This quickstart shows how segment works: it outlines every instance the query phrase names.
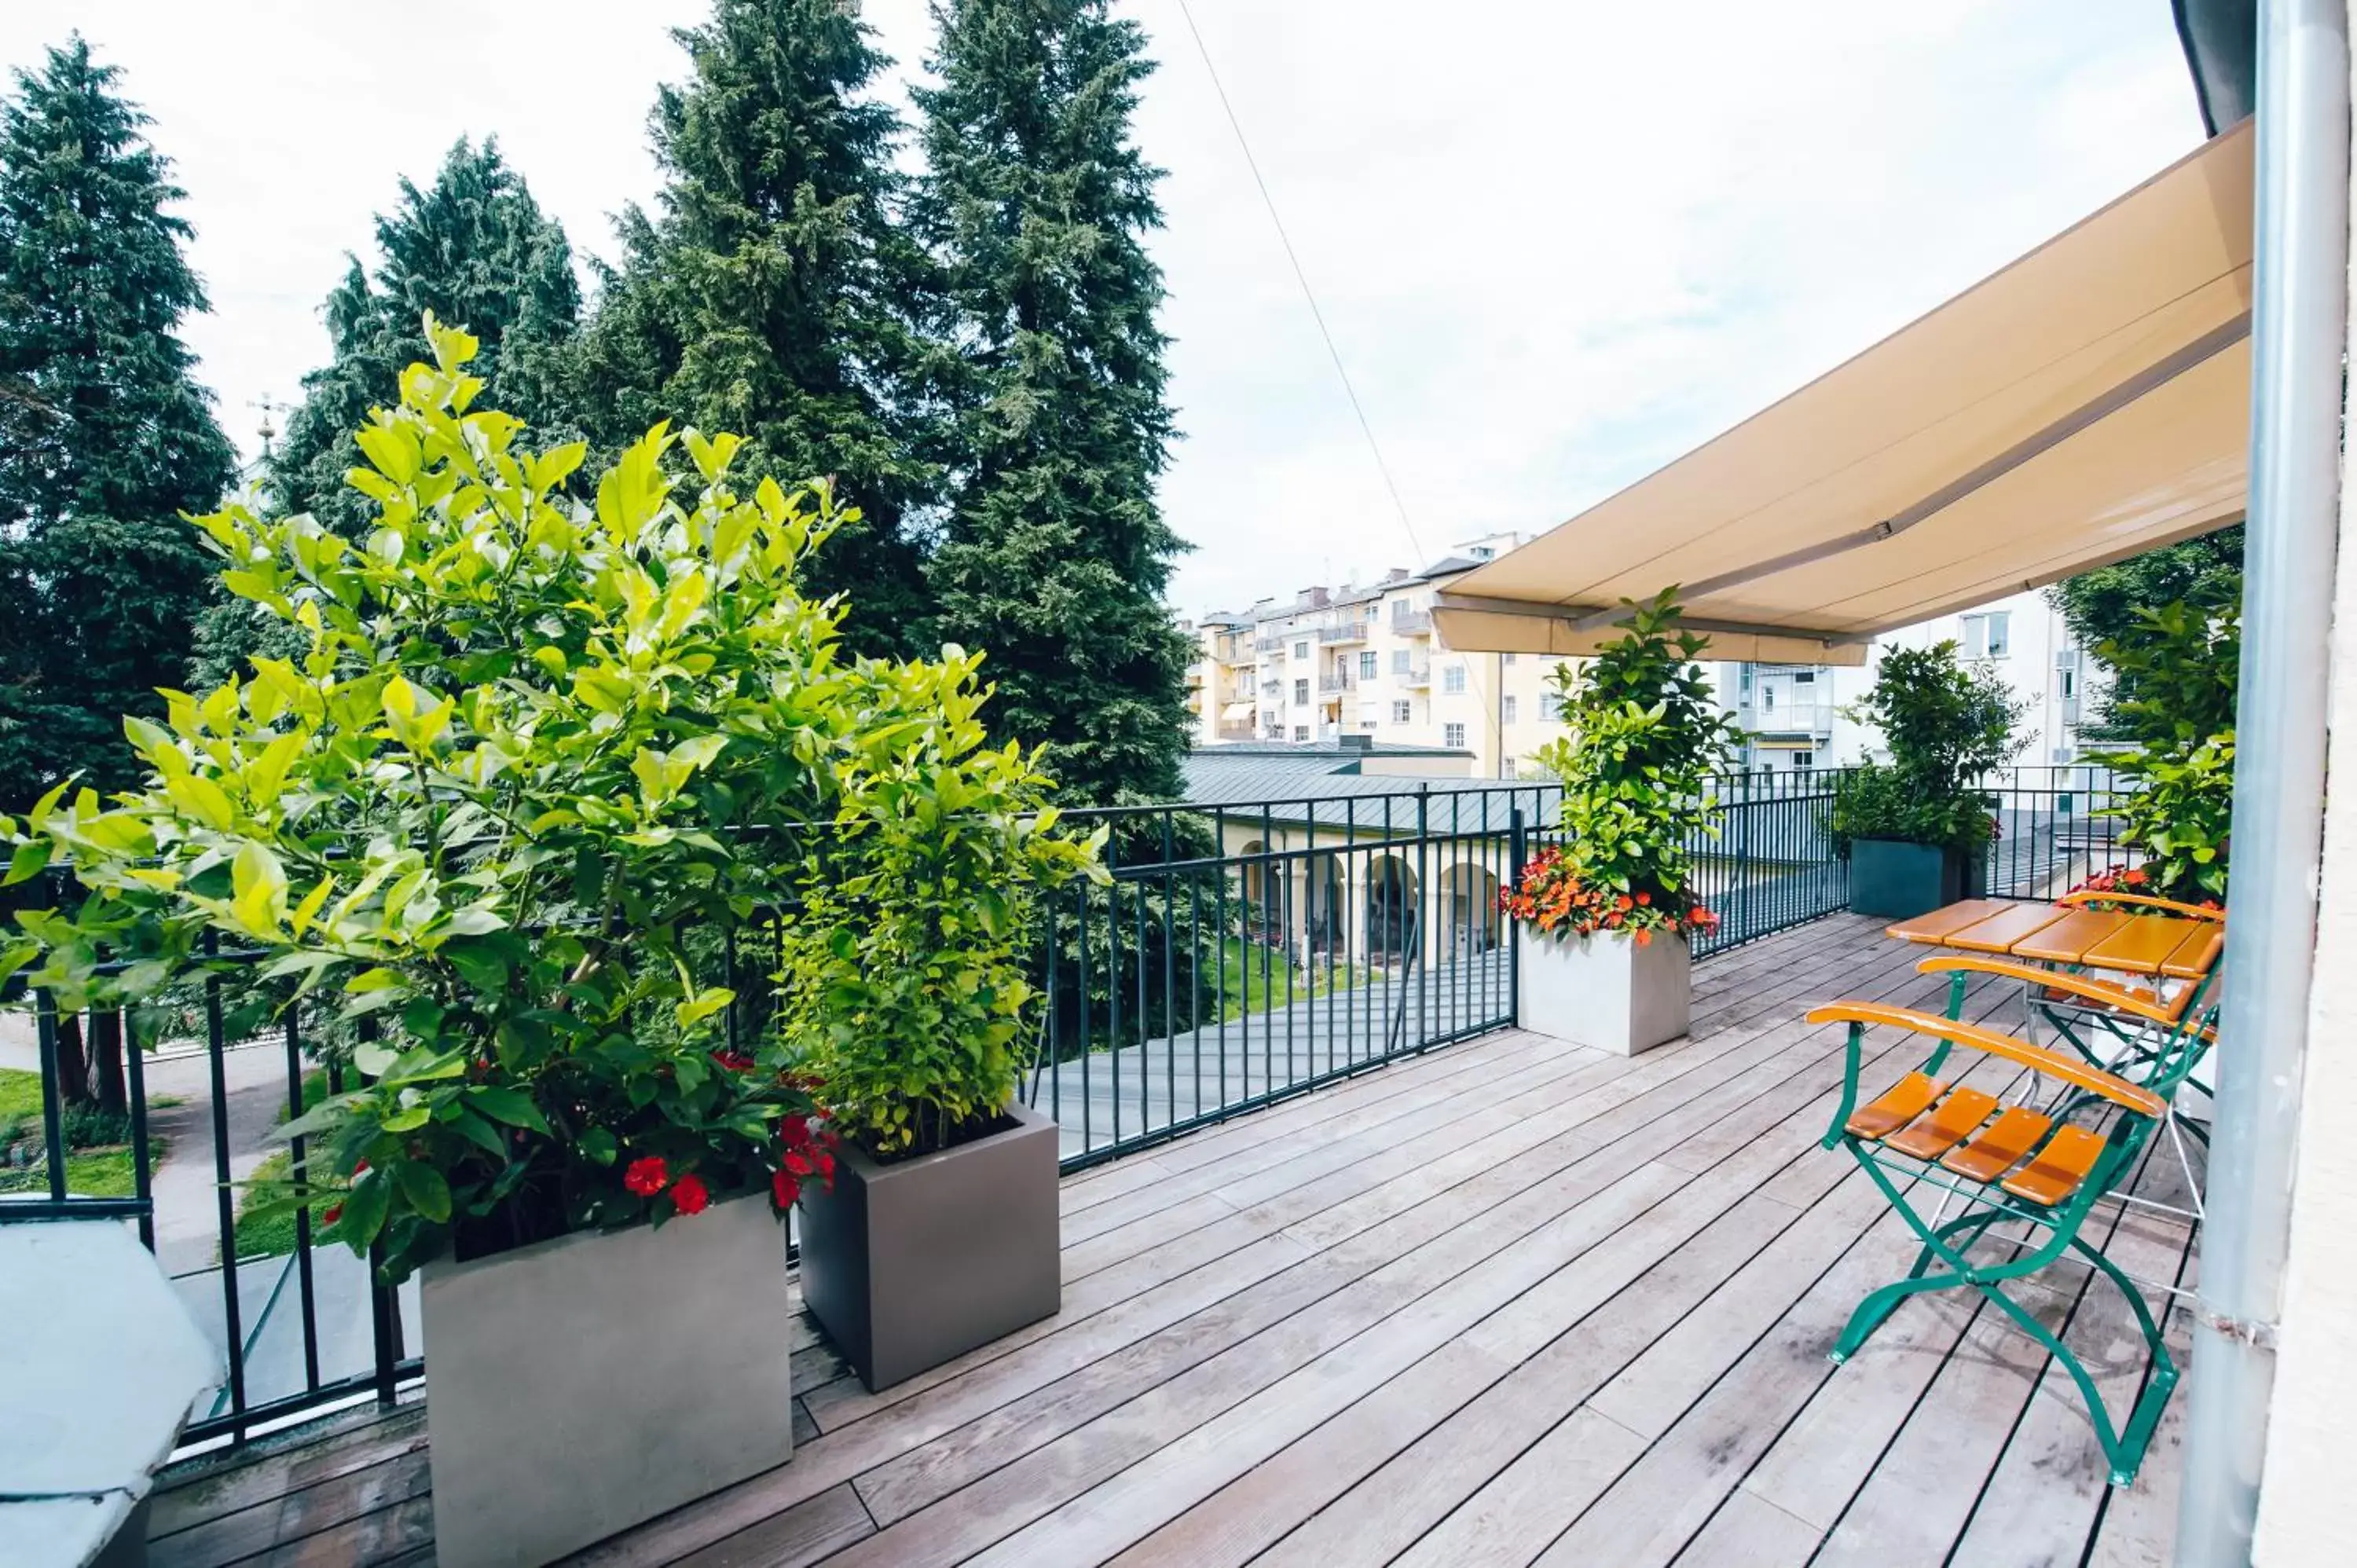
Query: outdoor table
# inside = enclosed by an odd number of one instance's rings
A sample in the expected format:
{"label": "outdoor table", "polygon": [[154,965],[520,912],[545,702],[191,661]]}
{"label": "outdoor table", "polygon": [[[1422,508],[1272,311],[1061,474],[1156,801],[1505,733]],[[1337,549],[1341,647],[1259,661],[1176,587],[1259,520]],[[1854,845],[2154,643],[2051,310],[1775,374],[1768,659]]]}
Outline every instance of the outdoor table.
{"label": "outdoor table", "polygon": [[1887,927],[1887,936],[1920,944],[2068,968],[2128,972],[2159,979],[2199,980],[2209,973],[2224,944],[2223,924],[2168,915],[2097,910],[2009,899],[1979,898],[1962,901]]}

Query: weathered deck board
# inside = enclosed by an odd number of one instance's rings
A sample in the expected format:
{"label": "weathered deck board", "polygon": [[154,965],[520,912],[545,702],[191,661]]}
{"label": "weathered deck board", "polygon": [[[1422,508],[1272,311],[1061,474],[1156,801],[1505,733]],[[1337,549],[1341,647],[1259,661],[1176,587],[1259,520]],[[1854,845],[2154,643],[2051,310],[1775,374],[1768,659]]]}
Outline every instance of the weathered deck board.
{"label": "weathered deck board", "polygon": [[[1843,1369],[1823,1354],[1860,1294],[1905,1271],[1912,1242],[1844,1155],[1816,1147],[1840,1084],[1840,1034],[1802,1021],[1807,1005],[1840,995],[1930,1002],[1940,989],[1871,921],[1842,917],[1718,957],[1698,968],[1693,1039],[1631,1061],[1506,1031],[1393,1064],[1083,1174],[1065,1183],[1066,1305],[1057,1317],[879,1395],[852,1380],[806,1316],[788,1326],[801,1403],[796,1459],[584,1555],[598,1564],[1180,1564],[1781,1563],[1875,1552],[1883,1561],[2038,1562],[2156,1563],[2168,1550],[2182,1387],[2136,1487],[2105,1487],[2072,1389],[1995,1315],[1949,1294],[1910,1300]],[[431,1515],[425,1427],[417,1407],[339,1417],[307,1441],[275,1439],[176,1474],[155,1508],[158,1564],[429,1563]],[[2064,1271],[2041,1298],[2125,1409],[2144,1375],[2119,1302]],[[2119,1224],[2114,1250],[2136,1273],[2190,1278],[2192,1251],[2181,1223],[2140,1213]],[[1876,1069],[1895,1076],[1917,1047],[1889,1036],[1874,1042]],[[2002,1022],[2013,1001],[1994,988],[1974,1001]]]}

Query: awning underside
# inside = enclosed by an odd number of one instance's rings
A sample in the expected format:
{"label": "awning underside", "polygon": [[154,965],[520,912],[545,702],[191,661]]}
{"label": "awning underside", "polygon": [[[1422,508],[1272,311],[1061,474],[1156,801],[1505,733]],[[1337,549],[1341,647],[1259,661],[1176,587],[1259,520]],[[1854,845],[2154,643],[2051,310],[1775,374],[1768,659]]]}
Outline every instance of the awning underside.
{"label": "awning underside", "polygon": [[1758,415],[1521,549],[1458,580],[1435,607],[1440,631],[1453,648],[1578,656],[1613,637],[1618,605],[1678,584],[1690,618],[1720,659],[1858,664],[1871,635],[2001,597],[2239,521],[2245,493],[2251,267],[2251,132],[2247,124],[2219,138],[2054,240]]}

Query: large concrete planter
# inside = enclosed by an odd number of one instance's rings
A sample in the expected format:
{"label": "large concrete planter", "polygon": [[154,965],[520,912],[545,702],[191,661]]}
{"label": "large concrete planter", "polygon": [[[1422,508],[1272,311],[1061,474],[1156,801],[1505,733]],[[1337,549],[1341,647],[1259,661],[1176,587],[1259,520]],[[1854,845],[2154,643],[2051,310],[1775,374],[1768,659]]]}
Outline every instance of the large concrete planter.
{"label": "large concrete planter", "polygon": [[1516,928],[1518,1024],[1523,1029],[1631,1057],[1687,1034],[1691,1008],[1691,950],[1684,937],[1657,933],[1641,948],[1628,935],[1604,933],[1557,940],[1519,923]]}
{"label": "large concrete planter", "polygon": [[1942,846],[1859,838],[1851,843],[1850,907],[1857,913],[1893,919],[1908,918],[1957,901],[1966,896],[1967,857],[1960,852]]}
{"label": "large concrete planter", "polygon": [[426,1265],[420,1295],[431,1369],[427,1404],[436,1556],[443,1568],[533,1568],[791,1458],[792,1407],[787,1327],[791,1311],[783,1231],[765,1192],[737,1197],[661,1228],[573,1234],[482,1260]]}
{"label": "large concrete planter", "polygon": [[885,1165],[849,1146],[838,1155],[832,1187],[806,1187],[802,1194],[802,1281],[804,1303],[871,1391],[884,1389],[1059,1311],[1060,1304],[1058,1127],[1052,1120],[1017,1102],[1007,1109],[1016,1125],[980,1139],[928,1155]]}

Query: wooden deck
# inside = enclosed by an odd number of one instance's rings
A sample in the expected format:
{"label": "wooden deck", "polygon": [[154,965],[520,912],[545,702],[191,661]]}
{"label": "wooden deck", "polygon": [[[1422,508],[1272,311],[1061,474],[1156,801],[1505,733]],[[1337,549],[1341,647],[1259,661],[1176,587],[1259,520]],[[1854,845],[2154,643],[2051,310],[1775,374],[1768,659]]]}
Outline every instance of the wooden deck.
{"label": "wooden deck", "polygon": [[[803,1438],[791,1463],[607,1543],[584,1559],[598,1564],[1405,1564],[2161,1563],[2170,1539],[2185,1391],[2180,1386],[2136,1486],[2115,1491],[2068,1380],[1993,1311],[1951,1293],[1913,1299],[1842,1369],[1824,1354],[1857,1298],[1908,1268],[1912,1246],[1846,1154],[1818,1148],[1840,1072],[1839,1034],[1801,1022],[1806,1005],[1840,995],[1930,1001],[1937,992],[1869,921],[1845,915],[1701,965],[1692,1041],[1627,1061],[1509,1031],[1442,1049],[1075,1177],[1064,1186],[1065,1310],[1051,1321],[879,1396],[848,1378],[806,1318],[793,1325]],[[350,1415],[175,1475],[153,1510],[155,1563],[430,1562],[431,1516],[423,1406]],[[2084,1351],[2124,1412],[2145,1374],[2141,1350],[2116,1294],[2058,1268],[2037,1304]],[[2187,1281],[2193,1251],[2181,1223],[2130,1209],[2109,1245],[2133,1273]],[[1992,989],[1982,1004],[1999,1021],[2014,1004]]]}

